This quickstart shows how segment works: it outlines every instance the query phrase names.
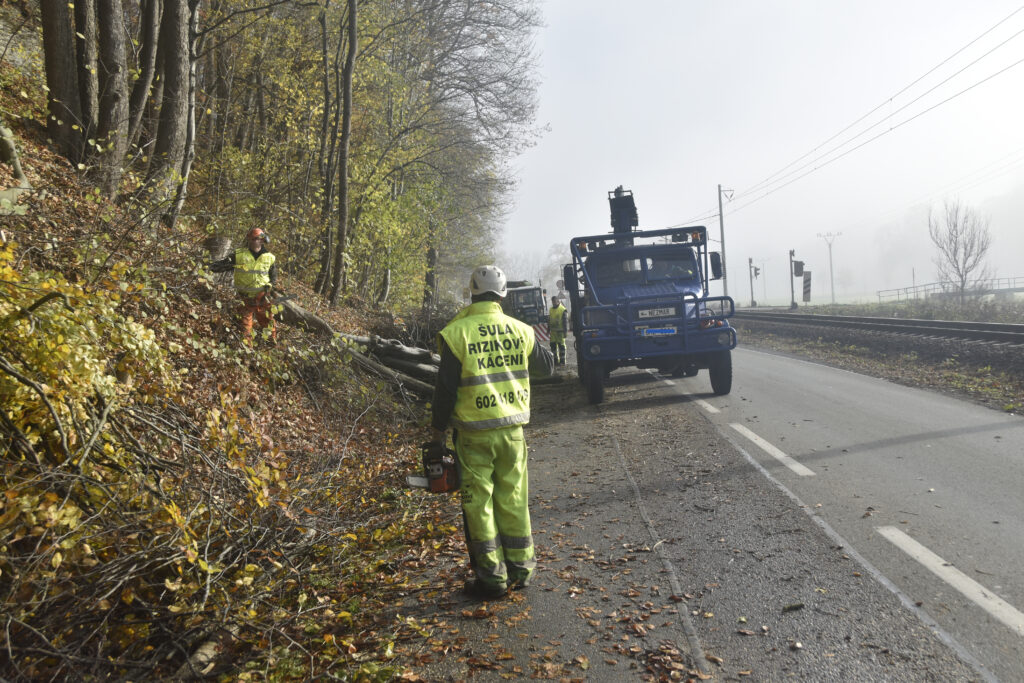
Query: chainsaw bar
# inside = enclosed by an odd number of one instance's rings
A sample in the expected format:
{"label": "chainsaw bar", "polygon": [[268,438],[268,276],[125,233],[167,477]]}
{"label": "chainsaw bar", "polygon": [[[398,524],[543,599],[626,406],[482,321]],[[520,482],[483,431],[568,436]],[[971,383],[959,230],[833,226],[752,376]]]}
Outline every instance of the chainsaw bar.
{"label": "chainsaw bar", "polygon": [[405,479],[406,483],[409,487],[416,488],[429,489],[429,484],[427,476],[417,475],[407,475]]}

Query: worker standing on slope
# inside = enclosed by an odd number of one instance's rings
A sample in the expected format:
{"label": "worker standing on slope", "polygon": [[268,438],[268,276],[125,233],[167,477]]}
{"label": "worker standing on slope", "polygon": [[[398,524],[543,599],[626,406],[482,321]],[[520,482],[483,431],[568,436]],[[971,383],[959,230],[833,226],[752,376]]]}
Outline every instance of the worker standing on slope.
{"label": "worker standing on slope", "polygon": [[212,272],[234,271],[234,283],[236,290],[242,301],[238,311],[240,315],[244,343],[251,344],[254,323],[257,329],[268,328],[272,341],[277,338],[268,294],[277,280],[276,257],[265,247],[269,242],[269,236],[261,228],[252,228],[246,235],[247,246],[237,249],[232,255],[211,265]]}
{"label": "worker standing on slope", "polygon": [[551,350],[554,356],[556,365],[565,365],[566,347],[567,311],[556,296],[551,297],[552,307],[549,311],[549,322],[550,344]]}
{"label": "worker standing on slope", "polygon": [[465,592],[475,598],[497,598],[509,590],[527,586],[536,565],[528,504],[527,450],[522,428],[530,419],[530,375],[547,376],[553,372],[553,356],[536,342],[532,326],[503,314],[500,302],[506,294],[506,276],[493,264],[475,268],[470,279],[471,305],[464,309],[439,333],[438,343],[441,359],[432,408],[433,439],[443,445],[448,425],[454,428],[453,438],[461,477],[461,495],[470,561],[476,577],[466,583]]}

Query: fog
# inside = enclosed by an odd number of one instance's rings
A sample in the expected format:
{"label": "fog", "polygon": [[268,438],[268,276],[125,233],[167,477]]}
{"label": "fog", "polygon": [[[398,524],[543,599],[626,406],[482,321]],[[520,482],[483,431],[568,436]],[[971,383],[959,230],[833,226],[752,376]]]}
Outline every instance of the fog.
{"label": "fog", "polygon": [[570,237],[610,231],[607,193],[620,184],[634,192],[642,229],[703,223],[719,238],[718,185],[722,184],[728,291],[743,306],[751,301],[748,259],[763,270],[753,290],[759,304],[783,305],[790,301],[789,250],[812,272],[812,303],[827,303],[831,298],[827,234],[834,234],[832,250],[836,301],[877,301],[877,291],[932,282],[938,279],[927,224],[929,209],[941,211],[943,202],[958,200],[989,219],[993,243],[987,266],[994,276],[1023,278],[1024,232],[1017,227],[1024,215],[1024,62],[1024,8],[996,0],[969,3],[947,0],[860,1],[855,3],[767,0],[736,0],[726,3],[639,0],[633,4],[600,0],[548,0],[544,7],[547,26],[536,35],[540,72],[538,123],[547,129],[536,145],[513,163],[519,187],[504,229],[505,259],[517,269],[540,273],[548,262],[567,261]]}

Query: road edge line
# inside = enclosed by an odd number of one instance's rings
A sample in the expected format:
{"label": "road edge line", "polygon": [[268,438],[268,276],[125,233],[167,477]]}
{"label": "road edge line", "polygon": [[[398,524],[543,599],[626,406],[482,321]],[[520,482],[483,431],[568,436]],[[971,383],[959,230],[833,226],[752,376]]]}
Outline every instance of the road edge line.
{"label": "road edge line", "polygon": [[826,521],[818,515],[795,494],[776,478],[752,456],[729,434],[707,416],[702,415],[752,466],[803,510],[812,521],[852,559],[858,563],[868,574],[897,597],[904,607],[910,611],[965,663],[973,669],[988,683],[999,683],[999,679],[991,672],[933,618],[926,612],[915,604],[907,595],[861,554]]}
{"label": "road edge line", "polygon": [[1011,604],[998,596],[992,591],[970,577],[908,534],[893,526],[875,526],[875,531],[932,573],[998,621],[1002,623],[1018,636],[1024,636],[1024,615]]}
{"label": "road edge line", "polygon": [[816,476],[815,472],[776,447],[772,444],[742,424],[733,422],[728,425],[738,432],[764,451],[767,454],[775,459],[796,474],[800,476]]}

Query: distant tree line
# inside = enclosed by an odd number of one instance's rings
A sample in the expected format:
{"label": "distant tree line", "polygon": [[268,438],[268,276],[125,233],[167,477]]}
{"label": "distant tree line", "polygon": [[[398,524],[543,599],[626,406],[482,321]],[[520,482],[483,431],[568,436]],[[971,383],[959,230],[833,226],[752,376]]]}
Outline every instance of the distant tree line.
{"label": "distant tree line", "polygon": [[536,87],[532,34],[541,21],[534,0],[209,0],[142,0],[124,3],[111,0],[40,0],[48,94],[48,132],[60,151],[113,200],[138,206],[152,225],[173,226],[183,215],[200,222],[212,233],[237,238],[252,225],[268,229],[284,269],[310,282],[333,306],[343,294],[431,307],[445,289],[440,279],[492,254],[496,226],[513,187],[506,162],[533,140]]}

